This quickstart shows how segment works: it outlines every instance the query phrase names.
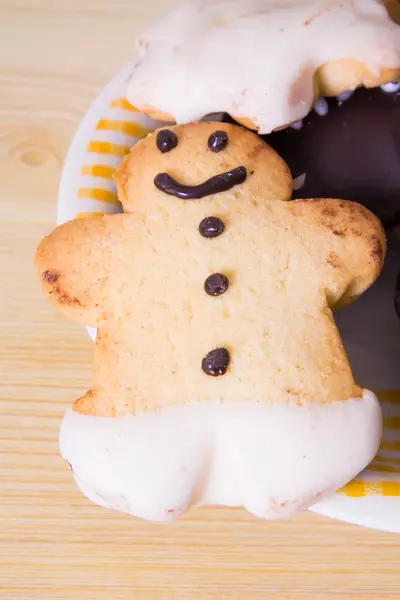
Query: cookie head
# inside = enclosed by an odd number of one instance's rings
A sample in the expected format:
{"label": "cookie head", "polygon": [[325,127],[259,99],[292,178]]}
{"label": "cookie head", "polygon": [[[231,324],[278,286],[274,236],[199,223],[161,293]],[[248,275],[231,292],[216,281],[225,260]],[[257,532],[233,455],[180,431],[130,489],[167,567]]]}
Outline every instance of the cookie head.
{"label": "cookie head", "polygon": [[150,135],[135,147],[117,171],[116,180],[121,200],[126,212],[148,209],[150,203],[160,206],[178,202],[212,200],[217,196],[219,201],[227,201],[232,194],[236,198],[243,195],[243,202],[250,198],[253,202],[260,198],[285,201],[290,199],[292,190],[291,175],[284,161],[255,134],[244,129],[227,123],[204,122],[169,127],[161,129]]}

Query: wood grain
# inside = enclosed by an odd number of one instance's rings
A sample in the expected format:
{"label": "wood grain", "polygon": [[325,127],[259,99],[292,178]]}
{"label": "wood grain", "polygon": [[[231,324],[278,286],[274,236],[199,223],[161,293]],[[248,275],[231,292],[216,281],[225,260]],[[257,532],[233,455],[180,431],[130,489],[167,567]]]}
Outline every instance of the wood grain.
{"label": "wood grain", "polygon": [[65,153],[77,124],[93,97],[109,78],[130,57],[135,31],[171,0],[113,0],[1,0],[0,5],[0,184],[0,378],[1,382],[0,417],[0,600],[68,599],[159,600],[269,600],[398,599],[400,595],[400,538],[330,521],[307,514],[289,522],[261,523],[241,510],[204,509],[194,511],[178,522],[166,525],[149,524],[93,506],[78,493],[58,453],[57,434],[63,411],[89,384],[91,353],[90,343],[84,330],[64,322],[49,306],[40,292],[31,258],[38,240],[53,226],[58,182]]}

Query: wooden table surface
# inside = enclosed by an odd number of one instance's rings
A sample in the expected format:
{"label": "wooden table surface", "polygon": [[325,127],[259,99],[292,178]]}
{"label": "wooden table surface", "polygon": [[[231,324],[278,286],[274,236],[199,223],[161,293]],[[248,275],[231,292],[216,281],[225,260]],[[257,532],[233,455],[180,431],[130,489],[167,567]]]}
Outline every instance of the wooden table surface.
{"label": "wooden table surface", "polygon": [[78,122],[97,92],[129,57],[137,30],[172,0],[0,0],[0,179],[1,183],[0,216],[0,403],[0,600],[66,599],[221,600],[297,600],[400,599],[400,537],[371,531],[305,514],[288,522],[261,522],[240,510],[198,509],[171,525],[148,524],[95,506],[81,496],[58,453],[57,434],[63,411],[90,383],[91,345],[84,329],[70,324],[52,310],[41,293],[32,264],[33,253],[40,238],[52,228],[55,219],[57,188],[63,159]]}

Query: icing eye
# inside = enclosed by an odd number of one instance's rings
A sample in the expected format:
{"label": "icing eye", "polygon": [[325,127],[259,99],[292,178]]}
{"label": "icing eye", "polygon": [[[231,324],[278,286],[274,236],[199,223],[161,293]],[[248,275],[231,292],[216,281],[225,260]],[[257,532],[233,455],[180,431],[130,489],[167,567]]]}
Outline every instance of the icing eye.
{"label": "icing eye", "polygon": [[225,149],[228,144],[228,136],[225,131],[219,130],[221,131],[216,131],[211,134],[208,139],[208,148],[213,152],[217,153]]}
{"label": "icing eye", "polygon": [[178,143],[178,139],[175,133],[167,129],[159,131],[156,137],[156,144],[161,153],[165,153],[171,151],[176,147]]}

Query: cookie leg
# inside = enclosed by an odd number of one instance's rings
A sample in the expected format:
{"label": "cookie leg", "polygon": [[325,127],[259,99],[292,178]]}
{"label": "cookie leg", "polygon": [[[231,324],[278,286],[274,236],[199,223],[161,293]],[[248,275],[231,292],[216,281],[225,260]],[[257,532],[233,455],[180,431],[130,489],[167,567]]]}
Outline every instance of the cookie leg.
{"label": "cookie leg", "polygon": [[70,464],[79,487],[93,502],[150,520],[163,521],[179,516],[191,506],[208,504],[244,507],[256,516],[273,519],[290,516],[302,508],[306,508],[344,485],[372,460],[379,446],[381,435],[381,416],[379,404],[374,394],[365,390],[363,397],[325,404],[310,403],[299,405],[294,403],[218,402],[214,401],[170,407],[161,411],[116,417],[98,417],[67,411],[61,428],[60,445],[62,455]]}
{"label": "cookie leg", "polygon": [[60,447],[62,456],[70,465],[77,483],[83,493],[95,503],[146,519],[154,521],[166,521],[180,516],[192,505],[197,503],[197,499],[207,466],[211,438],[209,432],[205,430],[194,432],[188,429],[173,410],[158,414],[141,414],[137,416],[127,415],[123,417],[98,417],[80,414],[69,409],[64,418],[60,433]]}

